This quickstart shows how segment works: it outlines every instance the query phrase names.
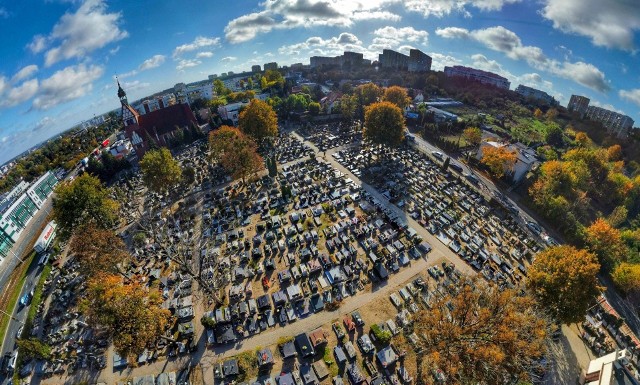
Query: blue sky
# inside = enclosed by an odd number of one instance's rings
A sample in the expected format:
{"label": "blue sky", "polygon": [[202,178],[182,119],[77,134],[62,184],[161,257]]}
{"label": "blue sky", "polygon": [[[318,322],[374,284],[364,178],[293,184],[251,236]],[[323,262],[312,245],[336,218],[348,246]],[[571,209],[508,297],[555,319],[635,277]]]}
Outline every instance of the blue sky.
{"label": "blue sky", "polygon": [[248,70],[252,64],[307,62],[311,55],[337,55],[346,50],[363,52],[367,58],[375,59],[383,47],[404,51],[414,47],[433,56],[433,68],[441,70],[444,65],[461,64],[496,72],[510,79],[513,88],[521,83],[545,90],[565,104],[573,93],[589,96],[594,104],[624,112],[640,123],[640,61],[638,55],[640,28],[640,8],[635,0],[269,0],[262,1],[194,0],[187,1],[142,0],[0,0],[0,120],[0,164],[34,145],[94,115],[101,114],[118,106],[113,76],[118,74],[131,100],[171,87],[176,83],[200,80],[214,73]]}

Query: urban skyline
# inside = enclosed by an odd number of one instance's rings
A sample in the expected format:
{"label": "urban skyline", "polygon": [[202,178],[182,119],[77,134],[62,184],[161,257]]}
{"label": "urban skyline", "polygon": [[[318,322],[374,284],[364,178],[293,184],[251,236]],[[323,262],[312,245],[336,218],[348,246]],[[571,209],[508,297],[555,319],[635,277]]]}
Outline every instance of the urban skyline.
{"label": "urban skyline", "polygon": [[[588,95],[592,105],[623,112],[639,121],[640,88],[634,69],[639,62],[633,53],[636,46],[640,16],[629,4],[619,0],[607,3],[549,0],[539,3],[504,0],[485,2],[430,3],[415,1],[324,2],[287,0],[238,5],[227,2],[153,5],[145,1],[132,4],[121,1],[86,0],[82,2],[52,1],[29,4],[0,4],[1,32],[12,37],[2,48],[4,62],[0,66],[0,151],[3,162],[82,121],[116,108],[117,104],[112,95],[116,86],[113,77],[118,74],[132,100],[172,87],[175,83],[206,79],[209,74],[250,70],[252,65],[276,61],[282,65],[300,62],[307,64],[311,56],[335,56],[346,50],[362,53],[366,59],[376,60],[383,49],[393,49],[408,55],[410,48],[416,48],[433,57],[433,70],[442,70],[445,65],[464,65],[497,73],[510,81],[513,89],[520,83],[545,91],[565,106],[571,94]],[[621,20],[619,28],[609,31],[606,20]]]}

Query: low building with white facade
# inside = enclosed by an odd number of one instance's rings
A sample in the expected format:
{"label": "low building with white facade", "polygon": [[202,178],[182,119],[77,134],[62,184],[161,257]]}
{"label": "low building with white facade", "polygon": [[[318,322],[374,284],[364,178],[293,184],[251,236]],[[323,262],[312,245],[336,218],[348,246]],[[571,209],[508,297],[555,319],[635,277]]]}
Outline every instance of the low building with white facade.
{"label": "low building with white facade", "polygon": [[512,167],[504,170],[506,175],[507,175],[516,183],[520,182],[539,162],[539,160],[535,151],[521,143],[517,143],[513,144],[509,143],[505,143],[496,138],[484,138],[477,153],[477,159],[481,160],[483,156],[483,152],[487,147],[499,148],[503,148],[516,154],[516,161]]}

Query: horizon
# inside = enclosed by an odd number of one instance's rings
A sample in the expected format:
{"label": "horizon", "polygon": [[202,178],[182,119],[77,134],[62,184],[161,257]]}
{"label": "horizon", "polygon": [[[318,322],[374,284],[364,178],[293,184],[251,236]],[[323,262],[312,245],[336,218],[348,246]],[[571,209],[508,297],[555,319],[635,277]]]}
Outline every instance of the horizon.
{"label": "horizon", "polygon": [[[571,94],[584,95],[592,100],[591,104],[624,113],[640,122],[640,79],[634,69],[640,65],[636,54],[640,21],[640,13],[626,0],[607,1],[548,0],[538,3],[515,0],[440,2],[385,0],[364,1],[278,0],[237,4],[233,2],[154,3],[144,0],[133,3],[120,0],[34,0],[27,3],[0,3],[0,32],[12,37],[1,49],[3,60],[0,71],[0,163],[5,163],[33,147],[90,118],[118,108],[114,75],[118,75],[125,90],[133,101],[170,88],[177,83],[206,80],[208,75],[231,71],[249,71],[252,65],[276,61],[279,66],[300,62],[307,64],[311,56],[336,56],[345,51],[361,52],[369,60],[386,48],[405,53],[416,47],[433,58],[432,70],[441,70],[446,65],[463,65],[495,73],[507,78],[514,88],[520,83],[544,91],[566,105]],[[620,21],[616,28],[611,27],[611,20]]]}

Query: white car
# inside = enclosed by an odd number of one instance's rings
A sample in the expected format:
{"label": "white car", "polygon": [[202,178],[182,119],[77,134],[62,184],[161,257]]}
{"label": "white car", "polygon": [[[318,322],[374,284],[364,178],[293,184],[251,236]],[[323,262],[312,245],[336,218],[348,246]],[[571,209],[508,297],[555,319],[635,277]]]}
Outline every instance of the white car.
{"label": "white car", "polygon": [[442,160],[443,156],[444,155],[440,152],[436,151],[432,151],[432,155],[438,159]]}

